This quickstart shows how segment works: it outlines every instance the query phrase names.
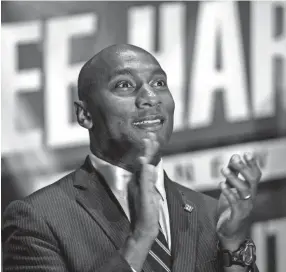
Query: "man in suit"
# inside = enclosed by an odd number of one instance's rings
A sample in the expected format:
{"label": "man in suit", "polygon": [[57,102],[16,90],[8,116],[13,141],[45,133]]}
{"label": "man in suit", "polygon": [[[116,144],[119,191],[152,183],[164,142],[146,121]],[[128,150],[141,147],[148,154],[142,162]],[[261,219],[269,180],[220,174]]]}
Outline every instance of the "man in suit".
{"label": "man in suit", "polygon": [[[180,272],[257,271],[253,261],[255,248],[248,236],[251,214],[257,187],[261,174],[254,157],[250,154],[244,155],[244,160],[237,155],[232,156],[228,166],[222,172],[227,181],[220,184],[222,192],[219,201],[179,185],[168,178],[162,167],[161,150],[170,138],[173,128],[174,101],[168,88],[166,75],[157,60],[149,53],[138,47],[123,44],[111,46],[101,51],[84,65],[79,75],[78,86],[79,102],[75,103],[78,123],[89,131],[90,141],[90,153],[87,157],[83,166],[55,183],[36,192],[23,200],[16,201],[9,205],[4,214],[3,235],[3,259],[4,271],[58,271],[129,272],[136,271],[153,272],[168,271]],[[238,178],[239,172],[245,180]]]}

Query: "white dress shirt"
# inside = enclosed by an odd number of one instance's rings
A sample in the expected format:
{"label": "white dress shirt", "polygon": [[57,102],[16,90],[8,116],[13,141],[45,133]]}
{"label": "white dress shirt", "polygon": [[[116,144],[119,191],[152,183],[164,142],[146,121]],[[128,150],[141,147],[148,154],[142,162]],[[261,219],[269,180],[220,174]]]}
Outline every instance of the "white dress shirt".
{"label": "white dress shirt", "polygon": [[[117,199],[129,220],[130,222],[130,213],[128,204],[127,191],[127,186],[132,176],[132,173],[118,166],[109,163],[95,156],[94,154],[90,153],[89,157],[94,168],[101,173],[101,174],[105,179],[108,185]],[[158,174],[157,176],[157,180],[155,184],[156,188],[159,193],[161,197],[160,202],[160,211],[159,222],[168,244],[171,250],[171,239],[170,228],[169,213],[167,204],[166,193],[164,185],[164,174],[163,167],[161,159],[156,168]]]}

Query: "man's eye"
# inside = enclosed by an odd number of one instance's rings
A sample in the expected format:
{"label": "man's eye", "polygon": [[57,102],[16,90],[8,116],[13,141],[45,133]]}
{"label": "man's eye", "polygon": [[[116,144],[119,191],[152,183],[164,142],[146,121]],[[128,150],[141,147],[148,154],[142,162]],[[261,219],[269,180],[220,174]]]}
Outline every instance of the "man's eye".
{"label": "man's eye", "polygon": [[153,85],[153,86],[158,87],[162,87],[166,86],[166,82],[163,80],[160,80],[156,81]]}
{"label": "man's eye", "polygon": [[122,82],[118,82],[115,86],[115,88],[132,88],[133,87],[129,82],[125,81],[120,81]]}

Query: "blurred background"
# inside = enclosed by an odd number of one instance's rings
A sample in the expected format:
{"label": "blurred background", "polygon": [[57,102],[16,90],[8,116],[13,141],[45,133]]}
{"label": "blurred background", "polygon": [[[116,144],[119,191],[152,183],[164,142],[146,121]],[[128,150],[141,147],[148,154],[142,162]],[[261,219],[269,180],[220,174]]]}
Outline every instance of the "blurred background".
{"label": "blurred background", "polygon": [[76,124],[73,103],[77,98],[76,82],[79,70],[84,62],[106,46],[117,43],[129,43],[140,46],[155,55],[168,75],[168,84],[176,102],[175,119],[175,130],[169,145],[164,149],[164,163],[166,171],[171,178],[187,187],[204,192],[215,197],[219,196],[218,184],[222,179],[219,169],[226,164],[233,153],[255,152],[263,173],[253,218],[252,235],[257,247],[259,272],[284,272],[286,268],[285,250],[286,244],[286,6],[286,1],[244,2],[221,1],[191,2],[151,2],[147,1],[109,2],[24,2],[2,1],[1,86],[1,119],[2,212],[8,204],[54,182],[82,164],[89,150],[87,132]]}

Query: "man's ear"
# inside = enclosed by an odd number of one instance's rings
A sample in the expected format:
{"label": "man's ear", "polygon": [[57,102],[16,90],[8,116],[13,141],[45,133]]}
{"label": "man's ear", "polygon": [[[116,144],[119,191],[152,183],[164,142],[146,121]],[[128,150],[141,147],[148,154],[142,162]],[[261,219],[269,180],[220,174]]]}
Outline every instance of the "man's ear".
{"label": "man's ear", "polygon": [[91,115],[87,109],[86,104],[85,102],[81,101],[75,101],[74,103],[75,111],[77,118],[78,124],[87,129],[91,129],[93,126],[93,122],[91,116]]}

